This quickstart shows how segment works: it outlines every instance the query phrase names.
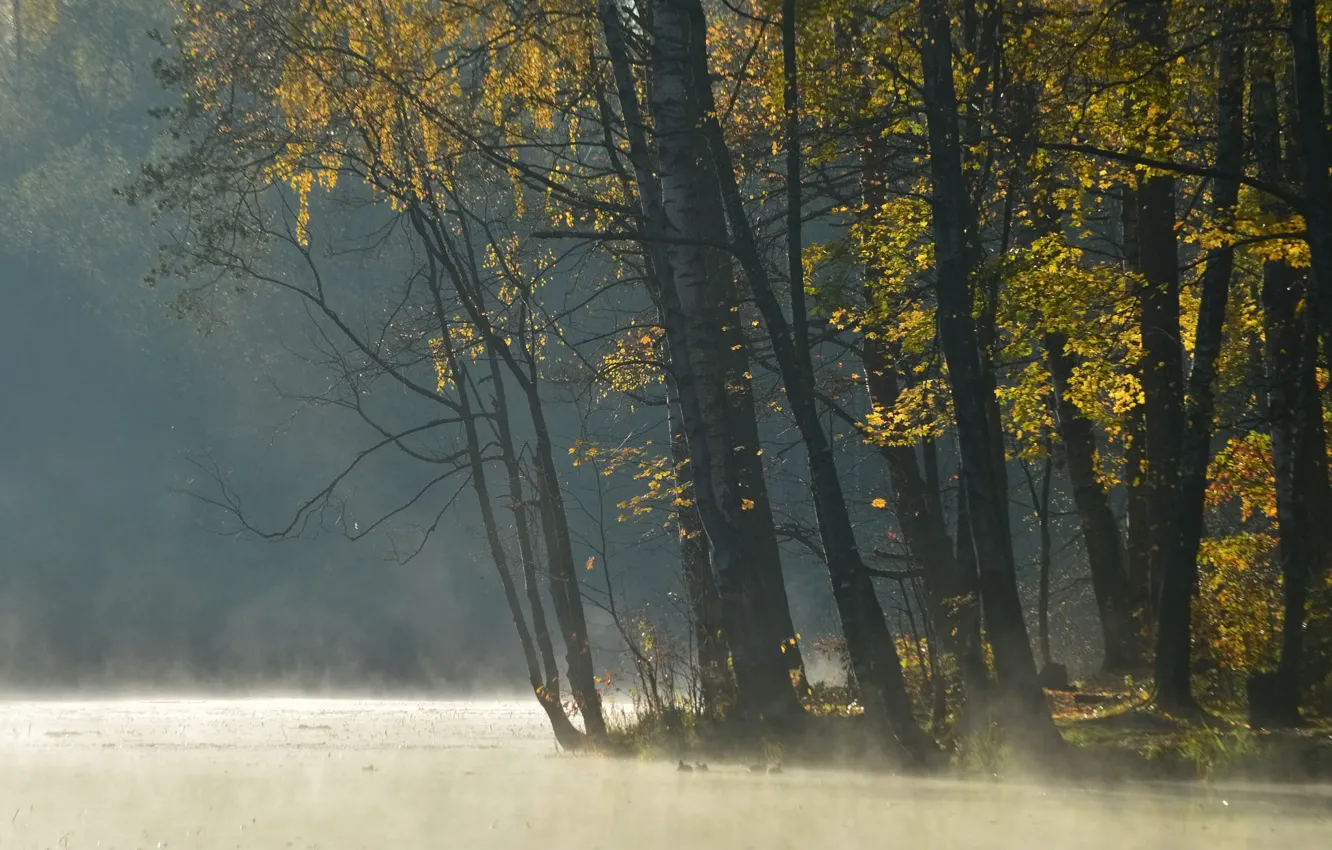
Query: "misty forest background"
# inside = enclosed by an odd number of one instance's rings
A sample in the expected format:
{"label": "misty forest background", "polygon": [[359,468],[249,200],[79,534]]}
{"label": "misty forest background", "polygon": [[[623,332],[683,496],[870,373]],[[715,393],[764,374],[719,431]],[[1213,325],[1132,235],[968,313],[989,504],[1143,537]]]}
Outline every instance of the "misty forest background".
{"label": "misty forest background", "polygon": [[[1036,745],[1058,740],[1043,688],[1106,675],[1172,715],[1245,709],[1266,726],[1332,712],[1326,353],[1332,343],[1332,4],[1309,0],[1191,3],[1156,0],[676,0],[470,4],[284,0],[5,0],[0,12],[0,371],[0,678],[11,687],[107,685],[360,687],[445,691],[531,687],[566,745],[603,734],[601,696],[614,691],[659,714],[680,709],[785,728],[811,713],[862,712],[870,729],[915,757],[982,716]],[[814,685],[850,671],[853,693]]]}

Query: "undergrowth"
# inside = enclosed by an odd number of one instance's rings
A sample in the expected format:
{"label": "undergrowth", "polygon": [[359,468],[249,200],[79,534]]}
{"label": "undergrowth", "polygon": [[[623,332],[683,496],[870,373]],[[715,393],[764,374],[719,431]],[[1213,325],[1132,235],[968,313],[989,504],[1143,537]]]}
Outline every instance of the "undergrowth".
{"label": "undergrowth", "polygon": [[[1210,782],[1243,777],[1272,780],[1332,777],[1332,724],[1312,718],[1304,729],[1273,732],[1253,731],[1239,721],[1240,713],[1234,709],[1214,711],[1190,721],[1164,716],[1151,707],[1148,688],[1127,678],[1116,681],[1083,684],[1074,691],[1049,694],[1052,711],[1066,747],[1064,752],[1035,759],[1021,759],[999,725],[987,722],[963,734],[950,714],[942,734],[934,730],[946,757],[938,763],[944,772],[961,777],[992,779],[1034,770],[1093,779],[1168,779]],[[830,764],[892,769],[894,755],[876,750],[853,690],[842,685],[813,684],[804,699],[806,718],[799,730],[757,730],[715,718],[680,699],[665,711],[626,708],[610,711],[608,750],[615,755],[689,763]],[[922,712],[922,727],[931,724]]]}

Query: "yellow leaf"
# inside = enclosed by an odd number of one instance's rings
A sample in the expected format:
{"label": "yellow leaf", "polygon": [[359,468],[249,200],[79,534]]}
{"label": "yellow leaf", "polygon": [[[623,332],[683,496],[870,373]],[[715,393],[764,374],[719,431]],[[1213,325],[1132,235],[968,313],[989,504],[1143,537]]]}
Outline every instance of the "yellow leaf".
{"label": "yellow leaf", "polygon": [[585,568],[590,571],[594,568],[595,556],[589,556],[586,561]]}
{"label": "yellow leaf", "polygon": [[887,500],[881,497],[879,498],[875,498],[871,503],[872,506],[877,509],[885,509],[887,506]]}

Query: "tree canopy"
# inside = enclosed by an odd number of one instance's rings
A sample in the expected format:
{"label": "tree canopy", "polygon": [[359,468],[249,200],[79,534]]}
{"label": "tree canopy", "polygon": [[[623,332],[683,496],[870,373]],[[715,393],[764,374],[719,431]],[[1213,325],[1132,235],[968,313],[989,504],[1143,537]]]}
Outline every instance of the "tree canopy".
{"label": "tree canopy", "polygon": [[[802,557],[823,569],[857,703],[884,746],[908,761],[930,763],[948,720],[998,725],[1026,747],[1057,744],[1049,703],[1051,570],[1091,589],[1080,617],[1061,627],[1093,645],[1105,670],[1148,678],[1159,710],[1188,716],[1229,699],[1246,679],[1254,723],[1291,724],[1332,697],[1329,603],[1326,355],[1332,342],[1332,196],[1327,192],[1329,5],[1310,0],[1194,4],[1151,0],[715,0],[461,2],[201,0],[181,3],[157,72],[181,100],[167,117],[170,135],[129,193],[171,224],[161,274],[271,286],[304,302],[328,354],[339,405],[375,424],[385,448],[434,465],[472,489],[537,693],[565,744],[582,740],[560,709],[561,666],[590,738],[606,734],[584,605],[605,605],[624,624],[613,587],[591,589],[599,552],[582,516],[585,487],[613,478],[625,491],[596,522],[679,540],[681,611],[696,708],[732,723],[794,729],[814,705],[785,580]],[[619,630],[654,710],[672,710],[656,626]],[[372,410],[382,383],[421,401],[413,416],[390,424]],[[548,417],[573,406],[585,436],[559,443]],[[377,263],[382,272],[352,285],[351,263]],[[219,506],[242,519],[241,503],[223,486]]]}

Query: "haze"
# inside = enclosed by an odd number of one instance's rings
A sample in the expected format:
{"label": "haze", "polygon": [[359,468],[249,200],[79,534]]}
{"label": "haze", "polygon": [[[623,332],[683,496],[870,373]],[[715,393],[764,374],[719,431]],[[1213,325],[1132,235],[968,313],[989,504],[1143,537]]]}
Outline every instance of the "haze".
{"label": "haze", "polygon": [[546,0],[473,4],[428,0],[0,0],[0,819],[1,848],[756,847],[1322,848],[1332,842],[1332,362],[1332,2],[1108,0]]}

